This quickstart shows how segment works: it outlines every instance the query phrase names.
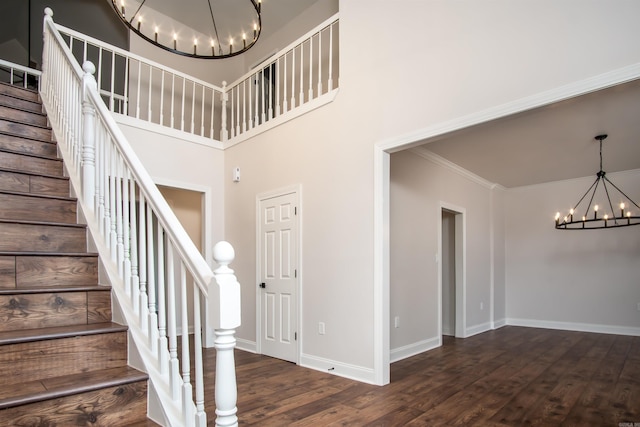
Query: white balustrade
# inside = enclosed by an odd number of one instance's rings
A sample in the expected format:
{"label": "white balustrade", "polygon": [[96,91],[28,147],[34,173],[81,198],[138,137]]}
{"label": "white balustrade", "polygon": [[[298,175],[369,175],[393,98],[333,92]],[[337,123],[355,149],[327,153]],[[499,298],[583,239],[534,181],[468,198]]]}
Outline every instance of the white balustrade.
{"label": "white balustrade", "polygon": [[[214,258],[221,266],[213,272],[184,230],[126,140],[109,110],[119,105],[126,110],[131,104],[129,93],[123,94],[124,102],[116,101],[114,85],[117,54],[111,50],[109,72],[98,73],[98,83],[94,78],[95,67],[88,60],[80,68],[69,47],[81,46],[86,58],[88,49],[86,42],[74,43],[75,38],[65,41],[53,23],[51,10],[47,8],[44,23],[44,44],[41,95],[73,186],[79,190],[79,202],[122,313],[156,394],[162,403],[164,415],[171,426],[206,426],[202,337],[206,326],[214,329],[216,337],[214,345],[218,353],[215,378],[216,426],[237,426],[235,365],[233,359],[235,329],[240,325],[240,287],[229,265],[234,256],[232,247],[225,241],[214,247]],[[177,85],[191,89],[191,113],[204,106],[205,88],[197,89],[199,83],[181,76],[165,79],[163,70],[161,81],[183,81]],[[136,115],[143,104],[147,120],[155,114],[150,93],[145,104],[140,102],[143,92],[138,72],[135,105]],[[212,128],[201,125],[206,113],[202,110],[197,117],[188,118],[190,131]],[[213,324],[204,324],[200,306],[214,307]],[[147,70],[148,84],[154,79],[155,67],[138,62],[137,68]],[[179,122],[184,126],[184,95]],[[212,91],[208,97],[225,96],[223,91]],[[110,87],[106,89],[100,87],[102,80],[109,80]],[[198,91],[203,97],[201,101],[194,102]],[[175,106],[171,95],[171,110]]]}
{"label": "white balustrade", "polygon": [[255,66],[253,70],[229,85],[216,86],[133,54],[62,26],[57,27],[80,62],[91,60],[98,64],[98,89],[111,112],[135,118],[149,124],[164,126],[213,141],[227,142],[246,134],[250,131],[264,129],[263,125],[275,119],[283,120],[294,119],[296,110],[301,114],[305,105],[335,92],[334,82],[338,75],[338,18],[336,14],[322,23],[269,59]]}
{"label": "white balustrade", "polygon": [[0,81],[14,85],[18,85],[24,88],[28,88],[36,90],[39,89],[39,85],[41,72],[37,70],[0,59]]}

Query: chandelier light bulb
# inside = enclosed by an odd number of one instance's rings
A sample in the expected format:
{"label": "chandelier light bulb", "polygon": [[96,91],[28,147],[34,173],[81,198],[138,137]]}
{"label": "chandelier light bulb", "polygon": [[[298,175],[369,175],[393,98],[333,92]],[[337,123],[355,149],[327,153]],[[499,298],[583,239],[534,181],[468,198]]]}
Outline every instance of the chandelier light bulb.
{"label": "chandelier light bulb", "polygon": [[597,204],[594,206],[594,211],[597,212],[599,208]]}
{"label": "chandelier light bulb", "polygon": [[624,210],[625,206],[624,202],[620,203],[620,209]]}

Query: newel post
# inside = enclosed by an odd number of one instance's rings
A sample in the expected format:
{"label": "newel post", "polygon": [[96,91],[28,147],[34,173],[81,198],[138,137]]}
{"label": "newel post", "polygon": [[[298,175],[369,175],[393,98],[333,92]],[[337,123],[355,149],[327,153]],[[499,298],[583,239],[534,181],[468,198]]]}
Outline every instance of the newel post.
{"label": "newel post", "polygon": [[83,136],[82,153],[82,177],[83,197],[85,203],[92,211],[94,207],[95,185],[95,163],[96,159],[95,138],[95,118],[96,114],[95,109],[89,99],[87,93],[88,90],[97,90],[97,84],[93,75],[96,70],[95,66],[91,61],[86,61],[83,65],[84,73],[82,83],[83,90],[82,113]]}
{"label": "newel post", "polygon": [[227,111],[228,95],[226,87],[227,82],[223,80],[222,84],[221,103],[222,103],[221,110],[221,125],[220,138],[223,142],[228,139],[227,122]]}
{"label": "newel post", "polygon": [[215,330],[216,365],[215,382],[216,426],[238,426],[237,407],[237,391],[235,367],[234,350],[236,343],[235,330],[240,324],[240,286],[232,269],[228,266],[235,257],[234,249],[228,242],[222,241],[216,244],[213,251],[213,258],[219,266],[214,272],[215,278],[212,288],[217,285],[217,289],[211,289],[210,298],[220,297],[217,302],[218,308],[214,324]]}

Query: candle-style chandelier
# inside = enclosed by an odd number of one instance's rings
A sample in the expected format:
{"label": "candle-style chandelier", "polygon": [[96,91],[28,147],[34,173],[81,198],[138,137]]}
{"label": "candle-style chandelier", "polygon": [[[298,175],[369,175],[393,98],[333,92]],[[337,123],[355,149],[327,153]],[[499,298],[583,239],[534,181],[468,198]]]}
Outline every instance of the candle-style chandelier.
{"label": "candle-style chandelier", "polygon": [[193,58],[218,59],[233,57],[250,49],[258,40],[261,30],[261,0],[191,0],[187,1],[165,0],[111,0],[113,8],[123,23],[132,31],[151,44],[173,53]]}
{"label": "candle-style chandelier", "polygon": [[[562,216],[559,211],[555,217],[555,228],[561,230],[578,230],[611,228],[631,226],[640,224],[640,216],[633,212],[633,206],[640,211],[640,206],[608,179],[602,167],[602,143],[609,135],[604,134],[595,136],[600,145],[600,168],[595,181],[584,194],[573,208],[569,210],[568,215]],[[605,207],[594,203],[594,198],[597,204],[600,200],[595,198],[597,190],[602,187],[600,194],[604,193],[606,202]],[[613,195],[619,198],[616,202],[615,209],[611,197],[614,188],[618,192]],[[584,203],[584,210],[580,204],[588,198],[588,203]],[[607,184],[612,187],[611,192]]]}

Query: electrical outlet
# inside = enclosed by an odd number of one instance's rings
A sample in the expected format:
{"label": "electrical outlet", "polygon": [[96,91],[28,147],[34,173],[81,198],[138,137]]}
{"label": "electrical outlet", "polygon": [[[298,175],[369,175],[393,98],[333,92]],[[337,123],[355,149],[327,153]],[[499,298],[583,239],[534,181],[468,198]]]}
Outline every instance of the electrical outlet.
{"label": "electrical outlet", "polygon": [[319,322],[318,327],[318,332],[320,335],[324,335],[325,333],[325,323],[323,322]]}
{"label": "electrical outlet", "polygon": [[395,316],[394,320],[394,324],[395,328],[399,328],[400,326],[400,320],[399,316]]}

